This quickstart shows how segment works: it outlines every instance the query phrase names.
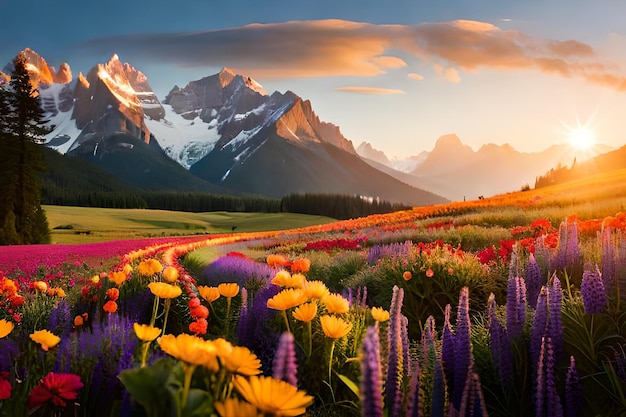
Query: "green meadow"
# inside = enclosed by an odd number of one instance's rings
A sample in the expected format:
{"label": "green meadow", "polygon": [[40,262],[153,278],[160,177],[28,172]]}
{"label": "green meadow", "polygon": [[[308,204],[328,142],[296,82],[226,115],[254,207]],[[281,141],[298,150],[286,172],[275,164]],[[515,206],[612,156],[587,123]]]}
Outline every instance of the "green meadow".
{"label": "green meadow", "polygon": [[167,236],[175,236],[239,232],[254,232],[291,229],[334,222],[336,220],[328,217],[291,213],[256,213],[222,212],[196,213],[161,210],[95,208],[45,205],[44,207],[51,232],[51,243],[74,244],[97,242],[111,240]]}

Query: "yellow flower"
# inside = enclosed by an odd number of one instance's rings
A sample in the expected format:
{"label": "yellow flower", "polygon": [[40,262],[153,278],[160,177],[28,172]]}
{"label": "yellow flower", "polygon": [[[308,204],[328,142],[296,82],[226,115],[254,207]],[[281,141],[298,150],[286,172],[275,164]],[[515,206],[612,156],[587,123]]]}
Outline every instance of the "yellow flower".
{"label": "yellow flower", "polygon": [[30,334],[30,338],[36,343],[39,343],[44,351],[48,351],[48,349],[56,346],[60,341],[60,337],[55,335],[47,330],[39,330]]}
{"label": "yellow flower", "polygon": [[285,270],[279,270],[274,276],[271,281],[271,283],[280,286],[286,286],[286,283],[291,279],[291,275],[289,271]]}
{"label": "yellow flower", "polygon": [[267,300],[267,307],[275,310],[284,311],[290,308],[298,306],[306,301],[306,296],[301,289],[297,289],[289,288],[290,289],[285,289],[271,298]]}
{"label": "yellow flower", "polygon": [[371,312],[372,316],[376,322],[385,322],[389,320],[390,316],[388,311],[383,309],[382,307],[372,307]]}
{"label": "yellow flower", "polygon": [[292,314],[294,318],[300,321],[307,323],[313,320],[317,313],[317,303],[304,303],[299,306],[294,310]]}
{"label": "yellow flower", "polygon": [[230,372],[248,376],[260,374],[261,363],[259,358],[246,347],[242,346],[234,346],[229,342],[222,338],[219,338],[213,341],[217,349],[218,357],[225,368]]}
{"label": "yellow flower", "polygon": [[325,296],[329,294],[329,290],[326,285],[322,281],[318,280],[310,281],[305,282],[303,288],[308,298],[313,299],[321,299],[325,297]]}
{"label": "yellow flower", "polygon": [[306,280],[305,276],[299,273],[291,275],[287,270],[281,270],[275,274],[271,282],[272,283],[279,286],[289,288],[302,288],[302,287]]}
{"label": "yellow flower", "polygon": [[341,313],[345,313],[349,311],[349,301],[341,296],[340,294],[332,293],[322,298],[324,304],[328,313],[335,313],[339,314]]}
{"label": "yellow flower", "polygon": [[216,300],[220,297],[220,293],[218,288],[216,287],[201,286],[197,287],[200,296],[208,302],[211,303]]}
{"label": "yellow flower", "polygon": [[127,280],[127,274],[123,271],[118,271],[112,273],[108,276],[109,280],[113,282],[115,285],[119,286],[124,282]]}
{"label": "yellow flower", "polygon": [[320,320],[324,334],[328,337],[334,339],[338,339],[343,337],[349,333],[352,328],[352,323],[347,322],[343,320],[343,319],[333,315],[325,315],[320,317]]}
{"label": "yellow flower", "polygon": [[235,398],[228,398],[223,401],[214,403],[214,407],[218,413],[220,417],[261,417],[262,415],[255,406],[247,402],[245,402]]}
{"label": "yellow flower", "polygon": [[298,416],[306,413],[306,408],[313,403],[314,397],[306,394],[306,391],[300,391],[294,386],[284,381],[267,376],[253,376],[246,378],[242,376],[236,375],[233,380],[233,385],[246,401],[254,405],[264,413],[276,416]]}
{"label": "yellow flower", "polygon": [[0,339],[6,337],[14,328],[14,324],[11,322],[4,319],[0,319]]}
{"label": "yellow flower", "polygon": [[153,294],[159,298],[168,299],[176,298],[182,294],[182,290],[180,287],[166,283],[160,282],[152,282],[147,286]]}
{"label": "yellow flower", "polygon": [[173,283],[178,280],[179,273],[177,269],[176,268],[172,266],[168,266],[163,270],[162,275],[166,282]]}
{"label": "yellow flower", "polygon": [[163,351],[173,357],[190,365],[195,365],[204,366],[216,372],[219,368],[217,360],[217,349],[213,343],[192,335],[182,333],[176,336],[170,334],[165,335],[158,339],[158,343]]}
{"label": "yellow flower", "polygon": [[126,263],[122,269],[122,273],[123,271],[126,275],[130,275],[128,274],[132,273],[132,266],[130,264]]}
{"label": "yellow flower", "polygon": [[91,279],[91,280],[94,284],[98,284],[100,281],[100,276],[98,275],[94,275]]}
{"label": "yellow flower", "polygon": [[148,259],[140,262],[137,268],[138,272],[143,276],[149,277],[159,273],[163,270],[163,266],[158,260],[154,259]]}
{"label": "yellow flower", "polygon": [[143,324],[134,323],[133,327],[136,335],[141,341],[150,342],[154,341],[158,337],[161,332],[161,329],[151,326]]}
{"label": "yellow flower", "polygon": [[219,293],[223,296],[229,298],[231,298],[235,296],[239,293],[239,285],[236,283],[222,283],[218,285],[218,287]]}
{"label": "yellow flower", "polygon": [[42,281],[34,281],[32,284],[33,288],[43,293],[46,293],[48,289],[48,286],[46,282]]}

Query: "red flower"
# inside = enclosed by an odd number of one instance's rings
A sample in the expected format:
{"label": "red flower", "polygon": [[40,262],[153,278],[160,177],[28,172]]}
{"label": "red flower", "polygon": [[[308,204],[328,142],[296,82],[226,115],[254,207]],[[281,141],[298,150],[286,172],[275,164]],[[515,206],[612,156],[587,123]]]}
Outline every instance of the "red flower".
{"label": "red flower", "polygon": [[9,381],[9,373],[7,372],[0,372],[0,401],[3,400],[9,399],[11,396],[12,387]]}
{"label": "red flower", "polygon": [[103,307],[104,311],[105,311],[109,313],[115,313],[117,310],[118,306],[116,302],[114,301],[107,301],[104,305]]}
{"label": "red flower", "polygon": [[119,297],[119,290],[116,288],[111,288],[106,291],[106,295],[110,301],[117,301]]}
{"label": "red flower", "polygon": [[74,400],[78,397],[78,392],[83,386],[79,376],[74,374],[56,374],[51,372],[40,380],[39,384],[30,391],[28,399],[28,405],[29,409],[37,408],[42,406],[49,402],[56,406],[65,407],[67,400]]}
{"label": "red flower", "polygon": [[189,331],[197,335],[201,334],[205,334],[207,331],[208,323],[206,319],[202,318],[199,318],[195,321],[190,323],[189,326]]}

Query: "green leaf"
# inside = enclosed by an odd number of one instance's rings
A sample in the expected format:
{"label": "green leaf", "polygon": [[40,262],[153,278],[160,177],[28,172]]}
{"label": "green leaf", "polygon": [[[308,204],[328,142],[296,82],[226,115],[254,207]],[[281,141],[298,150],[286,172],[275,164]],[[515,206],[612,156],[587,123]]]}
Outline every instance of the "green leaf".
{"label": "green leaf", "polygon": [[341,374],[336,373],[338,374],[337,375],[342,382],[356,395],[356,396],[360,401],[360,390],[356,383],[346,376]]}
{"label": "green leaf", "polygon": [[174,363],[167,358],[157,360],[153,365],[142,368],[135,368],[123,370],[118,376],[126,389],[133,398],[135,400],[144,407],[148,415],[153,416],[158,415],[159,410],[169,409],[168,404],[170,397],[167,387],[172,371]]}
{"label": "green leaf", "polygon": [[209,393],[206,391],[199,389],[192,388],[190,389],[184,415],[187,416],[205,416],[212,415],[213,411],[213,400]]}

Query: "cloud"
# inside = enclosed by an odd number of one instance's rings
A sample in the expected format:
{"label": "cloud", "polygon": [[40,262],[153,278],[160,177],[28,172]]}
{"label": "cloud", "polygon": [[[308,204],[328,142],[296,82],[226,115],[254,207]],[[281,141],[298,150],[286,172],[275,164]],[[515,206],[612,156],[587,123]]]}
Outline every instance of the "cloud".
{"label": "cloud", "polygon": [[396,94],[405,94],[405,91],[396,89],[392,89],[372,87],[361,87],[353,86],[351,87],[344,87],[336,88],[334,91],[353,93],[364,94],[393,95]]}
{"label": "cloud", "polygon": [[424,78],[424,76],[420,74],[416,73],[410,73],[407,75],[407,79],[408,78],[416,80],[423,80]]}
{"label": "cloud", "polygon": [[84,53],[109,54],[116,52],[132,63],[136,57],[142,60],[188,67],[229,67],[254,77],[310,77],[351,76],[372,77],[407,66],[407,59],[419,59],[431,65],[450,81],[459,83],[462,72],[474,72],[482,69],[511,70],[527,69],[563,77],[579,78],[591,83],[624,90],[626,78],[613,63],[603,61],[591,46],[575,40],[557,40],[540,38],[515,30],[504,30],[490,23],[467,20],[447,22],[430,22],[413,25],[380,25],[339,20],[320,20],[316,21],[293,21],[281,23],[255,24],[233,28],[198,32],[127,35],[95,39],[82,44],[81,49]]}

